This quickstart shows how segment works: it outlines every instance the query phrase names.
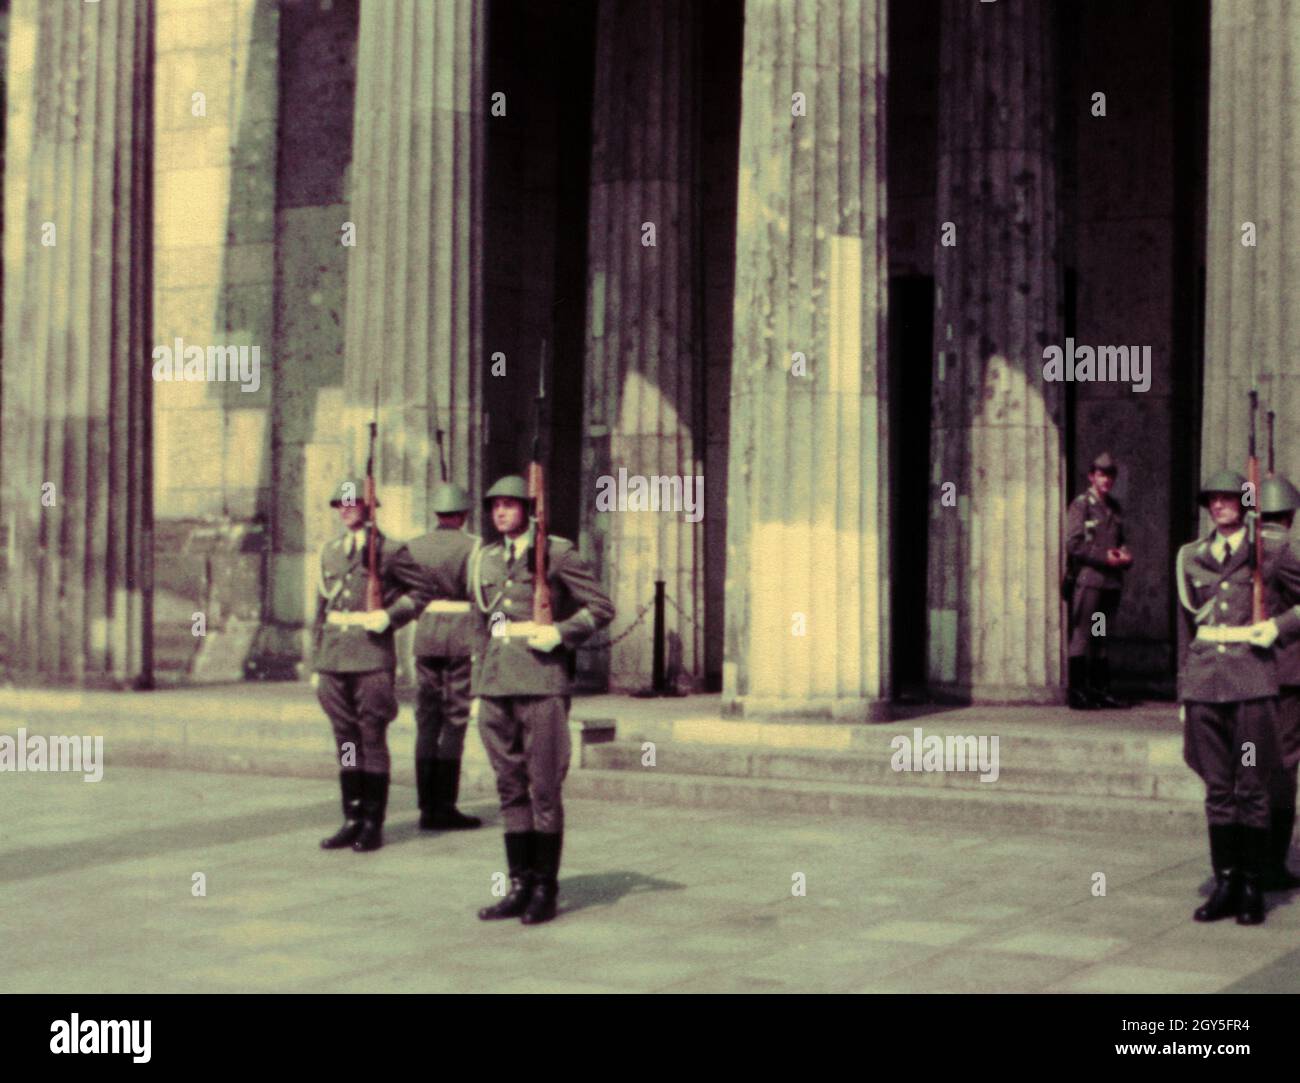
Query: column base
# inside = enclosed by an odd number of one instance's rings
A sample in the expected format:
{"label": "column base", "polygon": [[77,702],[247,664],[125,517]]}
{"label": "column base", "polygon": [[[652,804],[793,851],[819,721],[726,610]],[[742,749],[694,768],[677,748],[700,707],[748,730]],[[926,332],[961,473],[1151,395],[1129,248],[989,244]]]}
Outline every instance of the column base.
{"label": "column base", "polygon": [[889,701],[881,699],[825,697],[776,697],[737,696],[723,699],[721,713],[724,718],[740,718],[777,723],[784,721],[801,722],[816,721],[857,724],[889,721],[893,717],[892,706]]}

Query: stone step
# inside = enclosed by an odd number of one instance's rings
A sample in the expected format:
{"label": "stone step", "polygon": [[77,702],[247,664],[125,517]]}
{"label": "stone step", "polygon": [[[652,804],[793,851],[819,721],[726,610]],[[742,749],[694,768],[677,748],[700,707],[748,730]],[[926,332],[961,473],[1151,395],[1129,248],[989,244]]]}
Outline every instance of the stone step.
{"label": "stone step", "polygon": [[987,787],[981,790],[935,786],[857,785],[820,781],[778,780],[592,769],[572,772],[565,784],[565,796],[681,808],[709,808],[752,811],[760,818],[794,814],[828,818],[859,818],[899,823],[960,826],[964,830],[1001,827],[1059,832],[1082,831],[1119,831],[1200,836],[1204,829],[1204,809],[1199,802],[1117,797],[1091,797],[1036,794]]}
{"label": "stone step", "polygon": [[1201,782],[1184,765],[1140,765],[1124,762],[1055,762],[1051,758],[1029,759],[999,751],[1000,769],[996,780],[982,781],[978,771],[895,771],[887,754],[842,753],[669,743],[655,746],[655,767],[643,767],[643,745],[627,741],[588,745],[584,752],[584,767],[632,772],[835,783],[860,786],[866,785],[972,789],[1084,796],[1103,796],[1199,802],[1203,797]]}
{"label": "stone step", "polygon": [[[1023,708],[973,708],[869,725],[836,725],[802,722],[779,723],[736,720],[701,715],[661,720],[644,717],[616,717],[619,738],[626,741],[702,745],[756,749],[779,749],[893,756],[891,742],[900,735],[914,741],[918,729],[922,736],[998,736],[1000,754],[1004,761],[1127,766],[1182,766],[1182,730],[1175,705],[1125,711],[1081,713],[1054,708],[1039,711]],[[574,714],[592,718],[599,709],[595,700],[590,708],[575,703]]]}

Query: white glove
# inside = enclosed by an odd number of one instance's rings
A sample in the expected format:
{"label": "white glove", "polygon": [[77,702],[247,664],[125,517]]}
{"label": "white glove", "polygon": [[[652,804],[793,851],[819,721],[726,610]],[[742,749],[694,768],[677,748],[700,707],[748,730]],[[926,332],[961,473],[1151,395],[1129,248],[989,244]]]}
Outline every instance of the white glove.
{"label": "white glove", "polygon": [[1266,648],[1271,647],[1280,632],[1274,619],[1267,619],[1251,626],[1249,633],[1249,642],[1251,646]]}
{"label": "white glove", "polygon": [[540,652],[545,653],[552,651],[561,644],[562,638],[554,625],[538,625],[536,631],[526,641],[529,647]]}
{"label": "white glove", "polygon": [[389,616],[385,610],[381,609],[367,612],[362,621],[362,626],[367,632],[376,633],[383,633],[390,625],[391,621]]}

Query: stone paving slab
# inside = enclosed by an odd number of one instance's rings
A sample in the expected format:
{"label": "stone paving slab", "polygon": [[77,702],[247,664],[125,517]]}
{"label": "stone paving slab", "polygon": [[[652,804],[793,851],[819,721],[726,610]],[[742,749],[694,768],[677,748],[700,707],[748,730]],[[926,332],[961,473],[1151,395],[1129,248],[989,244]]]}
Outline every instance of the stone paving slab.
{"label": "stone paving slab", "polygon": [[[504,863],[496,812],[488,802],[469,802],[493,821],[482,831],[436,835],[416,831],[413,789],[394,786],[385,849],[370,855],[322,852],[316,842],[338,824],[334,786],[305,779],[115,767],[100,783],[40,774],[0,776],[0,907],[14,930],[0,941],[0,992],[752,992],[1194,992],[1220,990],[1300,991],[1300,894],[1269,896],[1274,908],[1262,929],[1194,925],[1189,916],[1209,881],[1202,837],[1143,836],[1131,831],[1064,833],[759,815],[719,810],[570,801],[559,921],[531,930],[512,922],[483,925],[473,915]],[[1107,876],[1105,897],[1091,894],[1097,871]],[[206,876],[206,896],[191,893],[198,872]]]}

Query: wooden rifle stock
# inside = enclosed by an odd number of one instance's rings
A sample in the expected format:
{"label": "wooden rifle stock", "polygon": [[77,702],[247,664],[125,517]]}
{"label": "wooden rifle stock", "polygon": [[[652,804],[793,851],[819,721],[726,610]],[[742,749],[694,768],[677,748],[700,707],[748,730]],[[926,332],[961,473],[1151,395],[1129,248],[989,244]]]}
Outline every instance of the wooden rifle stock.
{"label": "wooden rifle stock", "polygon": [[1250,393],[1251,410],[1248,467],[1248,479],[1252,491],[1254,506],[1246,510],[1247,536],[1248,542],[1253,545],[1252,622],[1257,623],[1267,619],[1262,569],[1263,559],[1263,533],[1260,527],[1259,503],[1260,467],[1256,446],[1256,415],[1258,404],[1257,392],[1253,389]]}
{"label": "wooden rifle stock", "polygon": [[378,569],[378,551],[374,520],[375,508],[375,489],[373,477],[367,475],[366,484],[367,534],[367,554],[368,572],[365,601],[366,609],[371,611],[383,608],[381,584]]}
{"label": "wooden rifle stock", "polygon": [[547,515],[543,465],[535,461],[529,464],[527,482],[529,497],[533,504],[534,518],[534,569],[533,622],[540,625],[553,625],[552,596],[547,574],[546,554],[547,550]]}

